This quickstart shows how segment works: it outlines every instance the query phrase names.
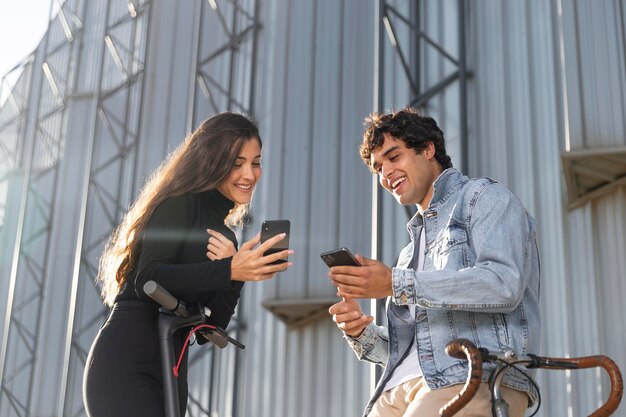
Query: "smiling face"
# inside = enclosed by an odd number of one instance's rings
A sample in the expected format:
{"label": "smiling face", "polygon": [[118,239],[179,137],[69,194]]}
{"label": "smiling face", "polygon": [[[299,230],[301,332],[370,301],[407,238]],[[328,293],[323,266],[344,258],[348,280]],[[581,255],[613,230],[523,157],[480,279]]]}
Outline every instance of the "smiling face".
{"label": "smiling face", "polygon": [[251,138],[245,142],[228,176],[217,188],[225,197],[238,204],[248,204],[252,198],[253,191],[262,173],[261,164],[261,146],[259,142],[256,138]]}
{"label": "smiling face", "polygon": [[414,149],[406,147],[404,141],[385,134],[385,139],[381,146],[372,150],[370,159],[372,168],[378,175],[380,184],[395,197],[398,202],[403,205],[418,205],[424,210],[428,207],[434,191],[433,183],[442,171],[440,166],[434,157],[435,153],[434,145],[430,143],[423,151],[416,153]]}

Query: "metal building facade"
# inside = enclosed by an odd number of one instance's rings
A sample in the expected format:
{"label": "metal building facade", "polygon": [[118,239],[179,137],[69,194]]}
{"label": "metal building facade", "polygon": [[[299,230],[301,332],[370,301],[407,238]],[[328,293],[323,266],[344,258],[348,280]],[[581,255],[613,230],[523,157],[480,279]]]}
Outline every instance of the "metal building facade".
{"label": "metal building facade", "polygon": [[[455,164],[473,176],[487,175],[501,181],[517,193],[538,221],[542,263],[543,354],[570,357],[604,352],[626,367],[625,332],[621,302],[626,293],[623,275],[626,265],[626,194],[623,186],[570,210],[561,165],[564,151],[626,147],[626,64],[625,11],[621,2],[572,0],[514,2],[445,0],[376,2],[323,0],[163,1],[66,0],[35,54],[23,64],[22,74],[0,111],[0,306],[2,321],[0,416],[84,416],[80,387],[87,350],[106,314],[93,283],[103,241],[133,199],[149,172],[207,115],[228,109],[253,113],[259,121],[264,143],[264,172],[252,208],[252,224],[240,234],[245,239],[254,234],[264,219],[289,218],[292,224],[293,267],[270,282],[246,285],[232,330],[248,347],[243,351],[192,347],[189,415],[250,416],[358,416],[369,396],[370,368],[357,361],[324,311],[335,296],[318,253],[342,245],[367,255],[372,249],[372,179],[356,153],[364,115],[377,108],[400,108],[454,73],[462,45],[467,49],[467,118],[460,120],[463,90],[459,79],[452,80],[422,104],[442,125]],[[601,375],[548,374],[539,377],[545,399],[539,415],[584,415],[607,394]],[[379,256],[389,264],[406,241],[407,212],[386,195],[381,195]],[[408,67],[419,76],[409,81],[389,33],[406,52]],[[418,44],[415,30],[402,24],[405,15],[433,42]],[[382,24],[381,4],[390,6],[388,25]],[[452,62],[434,44],[449,52]]]}
{"label": "metal building facade", "polygon": [[[578,150],[612,150],[611,158],[624,169],[626,136],[624,117],[626,92],[625,45],[624,29],[626,24],[623,2],[600,1],[596,2],[559,0],[550,2],[475,2],[472,14],[474,36],[471,68],[476,76],[469,107],[473,108],[470,171],[473,175],[489,175],[502,181],[520,196],[540,225],[538,236],[542,258],[542,276],[543,352],[557,356],[582,356],[600,352],[611,356],[623,370],[626,365],[626,353],[623,348],[626,331],[622,320],[615,320],[623,315],[624,265],[626,250],[624,243],[626,214],[623,185],[576,208],[570,208],[561,161],[562,156]],[[608,395],[607,380],[591,371],[578,371],[568,374],[540,371],[540,381],[544,389],[544,415],[586,415]],[[609,158],[597,166],[592,174],[602,176],[602,166],[612,163]],[[626,415],[623,406],[615,415]]]}

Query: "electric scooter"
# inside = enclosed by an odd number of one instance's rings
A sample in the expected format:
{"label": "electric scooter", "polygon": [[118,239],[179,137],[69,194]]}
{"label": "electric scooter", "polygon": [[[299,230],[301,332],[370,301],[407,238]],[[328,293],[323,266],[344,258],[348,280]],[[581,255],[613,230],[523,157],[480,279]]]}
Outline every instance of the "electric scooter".
{"label": "electric scooter", "polygon": [[[187,307],[183,301],[178,299],[154,281],[149,281],[144,284],[144,292],[154,300],[161,305],[158,321],[158,331],[162,366],[165,415],[169,417],[181,417],[179,407],[180,401],[176,379],[179,365],[176,361],[174,349],[174,333],[178,330],[185,327],[192,327],[191,334],[201,328],[203,332],[197,337],[203,337],[221,349],[225,348],[229,342],[244,350],[244,345],[228,335],[226,331],[217,326],[208,325],[207,320],[211,313],[210,309],[200,306]],[[186,342],[183,351],[187,344]]]}

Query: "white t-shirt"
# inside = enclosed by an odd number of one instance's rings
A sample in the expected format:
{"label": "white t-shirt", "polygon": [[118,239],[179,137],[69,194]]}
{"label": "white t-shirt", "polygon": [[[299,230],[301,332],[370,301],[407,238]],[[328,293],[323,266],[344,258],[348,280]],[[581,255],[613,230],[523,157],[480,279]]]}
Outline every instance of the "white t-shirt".
{"label": "white t-shirt", "polygon": [[[411,344],[410,351],[406,357],[396,368],[390,378],[386,383],[384,391],[389,390],[405,382],[420,376],[422,376],[421,367],[420,367],[416,348],[414,344]],[[418,250],[418,262],[416,271],[423,271],[424,260],[425,234],[422,227],[420,234]],[[411,316],[414,321],[415,315],[415,304],[408,305]]]}

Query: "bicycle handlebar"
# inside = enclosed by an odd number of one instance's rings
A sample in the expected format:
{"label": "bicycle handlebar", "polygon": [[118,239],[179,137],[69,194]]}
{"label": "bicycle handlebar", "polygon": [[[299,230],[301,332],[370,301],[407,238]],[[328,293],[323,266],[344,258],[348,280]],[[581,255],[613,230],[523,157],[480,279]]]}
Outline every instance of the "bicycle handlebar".
{"label": "bicycle handlebar", "polygon": [[600,367],[606,371],[610,379],[611,389],[607,400],[602,406],[592,413],[589,417],[603,417],[610,416],[618,407],[621,401],[623,394],[623,379],[618,365],[609,357],[602,355],[594,355],[585,357],[567,358],[534,357],[539,363],[536,368],[561,370],[570,369],[582,369]]}
{"label": "bicycle handlebar", "polygon": [[[599,355],[571,358],[556,358],[529,355],[517,358],[511,362],[518,362],[529,368],[537,368],[557,370],[578,369],[601,367],[609,374],[611,388],[608,399],[602,406],[592,413],[588,417],[604,417],[609,416],[619,407],[623,394],[623,381],[620,369],[612,359],[603,355]],[[498,355],[494,355],[485,349],[479,349],[470,341],[466,339],[455,339],[446,345],[446,353],[455,358],[468,360],[469,364],[468,378],[462,391],[440,409],[440,416],[445,417],[451,417],[468,403],[476,393],[482,378],[482,361],[492,361],[498,359]]]}
{"label": "bicycle handlebar", "polygon": [[460,359],[466,359],[469,361],[468,378],[462,390],[456,396],[440,409],[440,413],[441,417],[449,417],[454,415],[462,408],[473,398],[480,386],[482,375],[482,356],[480,352],[473,343],[466,339],[457,339],[450,342],[446,347],[446,353],[451,356]]}

